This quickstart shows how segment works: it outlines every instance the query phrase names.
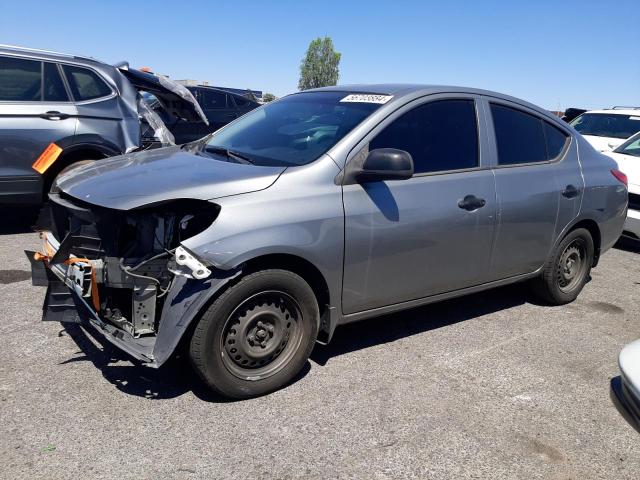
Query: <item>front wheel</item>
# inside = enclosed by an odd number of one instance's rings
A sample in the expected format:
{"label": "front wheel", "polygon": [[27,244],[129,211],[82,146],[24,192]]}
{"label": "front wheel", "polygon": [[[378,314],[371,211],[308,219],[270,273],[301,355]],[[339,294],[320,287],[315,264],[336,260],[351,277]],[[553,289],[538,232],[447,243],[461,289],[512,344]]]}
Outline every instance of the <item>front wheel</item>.
{"label": "front wheel", "polygon": [[314,293],[308,284],[299,276],[291,272],[282,270],[264,270],[247,276],[224,292],[206,311],[199,320],[190,342],[190,359],[197,373],[209,388],[223,395],[234,398],[247,398],[262,395],[280,388],[289,383],[302,368],[310,355],[316,340],[319,322],[319,309]]}
{"label": "front wheel", "polygon": [[534,292],[544,300],[551,304],[558,305],[569,303],[575,300],[587,282],[594,259],[594,245],[592,237],[589,231],[580,227],[572,231],[560,242],[543,268],[541,275],[533,281]]}

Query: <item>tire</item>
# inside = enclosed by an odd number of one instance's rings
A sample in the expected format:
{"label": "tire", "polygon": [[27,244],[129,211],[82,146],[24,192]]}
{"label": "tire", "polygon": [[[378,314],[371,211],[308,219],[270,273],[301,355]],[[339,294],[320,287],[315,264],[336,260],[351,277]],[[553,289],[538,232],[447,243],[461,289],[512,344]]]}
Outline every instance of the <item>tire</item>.
{"label": "tire", "polygon": [[589,279],[590,272],[594,259],[594,244],[590,231],[581,228],[570,231],[566,236],[557,246],[543,268],[541,275],[533,281],[533,290],[543,300],[553,305],[561,305],[569,303],[575,300]]}
{"label": "tire", "polygon": [[261,271],[248,275],[227,290],[211,304],[198,321],[190,341],[189,354],[192,365],[199,376],[210,389],[224,396],[237,399],[248,398],[263,395],[287,385],[304,366],[314,346],[319,327],[319,310],[316,298],[311,288],[300,276],[288,271],[275,269]]}

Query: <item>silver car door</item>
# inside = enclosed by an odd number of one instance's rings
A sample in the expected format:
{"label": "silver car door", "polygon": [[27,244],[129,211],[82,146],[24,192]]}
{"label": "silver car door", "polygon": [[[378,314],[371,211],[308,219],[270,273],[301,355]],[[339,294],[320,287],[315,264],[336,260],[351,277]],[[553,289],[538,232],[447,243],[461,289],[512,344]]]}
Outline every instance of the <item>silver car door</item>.
{"label": "silver car door", "polygon": [[484,99],[485,110],[491,139],[495,139],[494,150],[496,189],[498,204],[498,219],[491,275],[492,280],[501,279],[533,272],[542,266],[547,257],[558,234],[578,213],[583,186],[576,154],[568,133],[525,107],[496,99]]}
{"label": "silver car door", "polygon": [[415,176],[407,180],[378,182],[343,186],[343,197],[345,212],[345,256],[343,292],[343,312],[347,314],[420,298],[483,283],[488,275],[496,209],[494,177],[490,168],[485,168],[484,155],[487,147],[486,136],[478,134],[478,125],[483,122],[477,113],[474,96],[438,96],[428,97],[401,108],[375,129],[364,140],[367,149],[394,148],[409,151],[414,159]]}

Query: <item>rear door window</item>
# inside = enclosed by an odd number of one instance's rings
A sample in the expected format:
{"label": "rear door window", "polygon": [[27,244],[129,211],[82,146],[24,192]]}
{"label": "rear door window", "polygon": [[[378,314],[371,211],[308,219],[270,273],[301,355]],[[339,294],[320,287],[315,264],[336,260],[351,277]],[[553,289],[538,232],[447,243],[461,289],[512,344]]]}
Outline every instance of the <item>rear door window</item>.
{"label": "rear door window", "polygon": [[389,125],[369,143],[369,150],[381,148],[393,148],[406,151],[411,154],[414,164],[414,173],[422,173],[466,169],[478,167],[479,163],[478,132],[474,100],[462,99],[453,99],[429,102],[405,113]]}
{"label": "rear door window", "polygon": [[200,90],[200,102],[201,106],[204,110],[219,109],[223,109],[227,108],[227,96],[225,93],[212,90]]}
{"label": "rear door window", "polygon": [[0,101],[40,101],[42,96],[42,63],[38,61],[7,57],[0,57]]}
{"label": "rear door window", "polygon": [[43,101],[60,102],[65,102],[69,100],[68,95],[57,65],[52,63],[45,62],[43,69]]}
{"label": "rear door window", "polygon": [[568,135],[556,127],[536,116],[517,109],[502,105],[491,103],[491,109],[498,152],[498,165],[512,165],[544,162],[555,159],[561,154],[568,139]]}
{"label": "rear door window", "polygon": [[96,73],[89,69],[74,66],[64,65],[63,68],[73,95],[75,101],[83,101],[95,99],[108,96],[112,93],[110,88]]}

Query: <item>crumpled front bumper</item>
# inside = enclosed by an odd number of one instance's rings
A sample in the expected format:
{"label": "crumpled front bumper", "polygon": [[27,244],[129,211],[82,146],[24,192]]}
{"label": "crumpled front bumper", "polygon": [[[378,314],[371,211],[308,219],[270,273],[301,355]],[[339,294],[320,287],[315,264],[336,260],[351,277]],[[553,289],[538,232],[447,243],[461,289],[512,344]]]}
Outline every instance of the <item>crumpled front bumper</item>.
{"label": "crumpled front bumper", "polygon": [[72,256],[71,261],[51,263],[60,245],[50,232],[41,232],[44,253],[38,252],[26,252],[32,267],[32,281],[34,285],[48,287],[46,300],[43,309],[43,320],[79,323],[93,328],[112,344],[148,366],[158,368],[171,356],[191,322],[196,318],[212,296],[230,280],[240,274],[241,270],[225,271],[215,270],[208,279],[198,280],[176,276],[168,293],[161,314],[157,335],[135,338],[126,331],[103,320],[94,305],[94,298],[87,293],[87,287],[78,283],[72,268],[79,266],[85,267],[89,265]]}
{"label": "crumpled front bumper", "polygon": [[[141,362],[154,364],[152,344],[142,344],[125,331],[102,320],[92,304],[91,297],[86,297],[82,286],[75,281],[72,271],[76,266],[91,267],[87,262],[68,263],[51,263],[60,246],[54,236],[48,232],[41,232],[44,253],[38,252],[26,252],[31,263],[32,275],[32,283],[37,286],[47,286],[48,290],[43,309],[43,320],[49,320],[76,323],[93,327],[108,341]],[[62,287],[66,287],[66,293]]]}

